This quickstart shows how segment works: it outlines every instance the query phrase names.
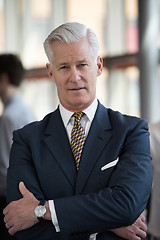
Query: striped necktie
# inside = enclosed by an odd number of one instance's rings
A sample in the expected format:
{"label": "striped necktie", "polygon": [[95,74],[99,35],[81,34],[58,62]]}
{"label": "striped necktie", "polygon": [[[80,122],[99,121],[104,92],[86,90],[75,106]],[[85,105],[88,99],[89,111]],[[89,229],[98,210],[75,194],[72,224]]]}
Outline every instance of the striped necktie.
{"label": "striped necktie", "polygon": [[80,122],[81,117],[85,114],[82,112],[78,112],[80,113],[74,113],[74,115],[73,115],[75,118],[74,124],[71,134],[71,148],[75,159],[77,170],[79,169],[79,165],[82,152],[85,140],[85,133],[83,128]]}

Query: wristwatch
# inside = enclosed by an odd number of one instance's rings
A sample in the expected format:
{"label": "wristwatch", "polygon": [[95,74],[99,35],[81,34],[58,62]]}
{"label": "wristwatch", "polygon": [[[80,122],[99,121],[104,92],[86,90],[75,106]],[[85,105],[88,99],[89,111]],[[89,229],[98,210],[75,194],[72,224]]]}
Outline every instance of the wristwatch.
{"label": "wristwatch", "polygon": [[44,220],[44,217],[43,219],[45,212],[46,214],[46,207],[45,206],[46,200],[41,200],[37,207],[35,208],[35,212],[34,210],[36,216],[39,221]]}

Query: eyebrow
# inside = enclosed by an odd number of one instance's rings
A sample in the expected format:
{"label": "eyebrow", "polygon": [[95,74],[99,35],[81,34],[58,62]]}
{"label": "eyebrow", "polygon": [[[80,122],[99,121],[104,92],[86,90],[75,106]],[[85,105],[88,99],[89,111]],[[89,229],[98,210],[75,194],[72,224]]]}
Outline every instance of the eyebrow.
{"label": "eyebrow", "polygon": [[69,63],[65,62],[63,63],[61,63],[56,66],[59,67],[63,65],[67,65]]}
{"label": "eyebrow", "polygon": [[[64,65],[68,65],[70,63],[64,62],[60,63],[56,66],[59,67]],[[84,60],[77,61],[76,64],[80,64],[84,62],[88,62],[88,60],[86,59],[82,59]]]}

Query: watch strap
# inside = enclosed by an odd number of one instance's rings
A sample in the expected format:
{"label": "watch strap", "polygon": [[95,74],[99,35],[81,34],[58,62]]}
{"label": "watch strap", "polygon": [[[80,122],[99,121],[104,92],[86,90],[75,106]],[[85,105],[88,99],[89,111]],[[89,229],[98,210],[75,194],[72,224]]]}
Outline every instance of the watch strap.
{"label": "watch strap", "polygon": [[40,205],[44,206],[47,200],[40,200],[40,204],[39,202],[38,207]]}

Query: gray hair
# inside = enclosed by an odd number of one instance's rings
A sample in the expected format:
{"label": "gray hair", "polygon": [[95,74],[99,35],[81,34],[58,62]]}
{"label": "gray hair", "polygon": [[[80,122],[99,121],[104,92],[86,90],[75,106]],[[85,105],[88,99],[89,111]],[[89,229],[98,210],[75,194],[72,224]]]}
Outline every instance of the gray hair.
{"label": "gray hair", "polygon": [[77,22],[70,22],[61,25],[52,31],[49,35],[44,42],[44,49],[50,63],[51,65],[54,59],[53,53],[51,50],[51,45],[53,42],[54,41],[59,41],[63,43],[68,43],[68,44],[79,41],[81,39],[85,37],[87,37],[91,48],[91,52],[92,56],[96,59],[98,55],[99,47],[98,41],[96,36],[92,29],[88,28],[83,24],[81,24]]}

